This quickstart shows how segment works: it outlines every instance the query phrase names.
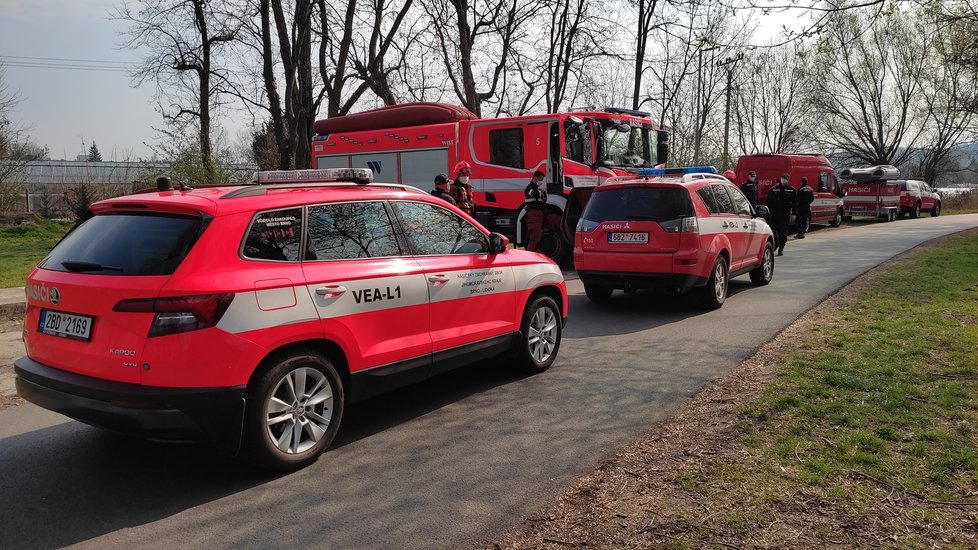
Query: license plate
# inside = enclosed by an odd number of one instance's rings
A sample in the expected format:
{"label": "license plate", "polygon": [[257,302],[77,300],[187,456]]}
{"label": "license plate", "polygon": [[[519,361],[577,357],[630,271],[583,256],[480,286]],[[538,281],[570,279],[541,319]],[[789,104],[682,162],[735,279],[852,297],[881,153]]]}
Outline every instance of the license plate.
{"label": "license plate", "polygon": [[617,232],[615,233],[609,233],[608,238],[609,242],[614,243],[648,243],[648,233],[623,233]]}
{"label": "license plate", "polygon": [[38,331],[41,333],[66,338],[84,341],[90,341],[92,327],[94,319],[93,317],[60,312],[46,309],[41,309]]}

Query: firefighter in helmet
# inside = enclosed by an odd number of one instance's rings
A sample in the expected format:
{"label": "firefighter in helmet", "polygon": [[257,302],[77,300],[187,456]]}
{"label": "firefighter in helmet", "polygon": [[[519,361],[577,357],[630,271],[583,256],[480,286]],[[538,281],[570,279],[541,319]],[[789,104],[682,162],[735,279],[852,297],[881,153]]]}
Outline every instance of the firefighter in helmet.
{"label": "firefighter in helmet", "polygon": [[732,182],[736,179],[736,173],[732,170],[728,169],[723,172],[722,176]]}
{"label": "firefighter in helmet", "polygon": [[475,207],[472,194],[473,190],[473,186],[469,184],[469,180],[472,173],[471,165],[465,161],[460,161],[455,166],[453,172],[455,178],[451,185],[450,192],[458,208],[473,217],[475,213]]}

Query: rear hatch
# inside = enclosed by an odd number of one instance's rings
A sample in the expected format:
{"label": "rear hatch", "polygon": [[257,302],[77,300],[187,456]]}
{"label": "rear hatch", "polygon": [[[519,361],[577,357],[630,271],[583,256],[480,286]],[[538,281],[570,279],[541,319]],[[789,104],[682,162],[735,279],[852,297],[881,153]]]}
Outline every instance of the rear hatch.
{"label": "rear hatch", "polygon": [[140,358],[154,316],[114,312],[119,301],[153,299],[187,255],[207,225],[204,216],[145,212],[115,212],[91,217],[68,234],[28,277],[26,288],[25,344],[29,358],[49,366],[78,374],[115,381],[139,383],[142,371]]}
{"label": "rear hatch", "polygon": [[677,251],[680,247],[684,221],[694,215],[688,192],[685,188],[677,185],[669,186],[657,186],[634,184],[623,184],[605,188],[599,188],[594,192],[581,217],[578,228],[590,238],[580,240],[582,250],[594,252],[633,253],[668,253]]}

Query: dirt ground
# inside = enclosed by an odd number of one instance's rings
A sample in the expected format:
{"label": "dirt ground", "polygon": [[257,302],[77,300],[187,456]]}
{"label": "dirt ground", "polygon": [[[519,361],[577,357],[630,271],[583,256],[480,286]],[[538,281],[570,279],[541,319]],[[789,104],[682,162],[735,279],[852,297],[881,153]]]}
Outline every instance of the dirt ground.
{"label": "dirt ground", "polygon": [[25,352],[21,336],[22,326],[22,319],[18,317],[8,317],[0,319],[0,410],[23,402],[16,394],[14,383],[13,364],[14,360],[24,355]]}

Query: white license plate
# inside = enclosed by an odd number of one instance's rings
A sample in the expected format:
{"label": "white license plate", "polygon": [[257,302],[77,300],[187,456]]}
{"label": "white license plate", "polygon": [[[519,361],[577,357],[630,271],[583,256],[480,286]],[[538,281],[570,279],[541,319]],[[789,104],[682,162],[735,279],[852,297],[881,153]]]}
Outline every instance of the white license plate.
{"label": "white license plate", "polygon": [[90,340],[94,317],[66,313],[45,309],[41,310],[38,331],[41,333],[66,338],[86,341]]}
{"label": "white license plate", "polygon": [[608,234],[608,241],[612,243],[647,243],[649,237],[648,233],[626,233],[616,232]]}

